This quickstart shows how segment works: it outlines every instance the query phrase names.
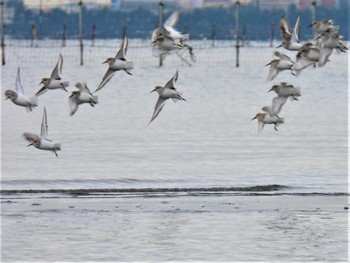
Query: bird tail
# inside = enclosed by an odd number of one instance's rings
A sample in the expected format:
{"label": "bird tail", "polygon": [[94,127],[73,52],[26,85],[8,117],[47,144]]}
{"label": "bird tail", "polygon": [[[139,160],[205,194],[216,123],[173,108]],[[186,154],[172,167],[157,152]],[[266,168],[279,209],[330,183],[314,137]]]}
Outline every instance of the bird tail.
{"label": "bird tail", "polygon": [[127,61],[125,64],[125,68],[126,70],[131,69],[133,69],[133,62],[131,61]]}
{"label": "bird tail", "polygon": [[62,84],[64,88],[69,86],[69,81],[63,81]]}
{"label": "bird tail", "polygon": [[98,96],[94,95],[93,94],[92,99],[93,103],[96,104],[98,103]]}
{"label": "bird tail", "polygon": [[30,98],[30,102],[32,107],[34,107],[38,106],[38,97],[36,96],[34,96]]}
{"label": "bird tail", "polygon": [[186,101],[187,100],[182,97],[182,93],[180,92],[178,92],[177,97],[178,98],[172,98],[172,99],[175,103],[179,101],[180,100]]}
{"label": "bird tail", "polygon": [[189,39],[189,34],[183,34],[181,38],[181,41],[188,41]]}
{"label": "bird tail", "polygon": [[61,150],[61,144],[60,143],[56,143],[55,142],[54,147],[55,152],[57,150]]}
{"label": "bird tail", "polygon": [[38,106],[37,96],[35,96],[31,98],[30,99],[29,105],[25,108],[27,108],[27,112],[33,111],[32,110],[32,109]]}

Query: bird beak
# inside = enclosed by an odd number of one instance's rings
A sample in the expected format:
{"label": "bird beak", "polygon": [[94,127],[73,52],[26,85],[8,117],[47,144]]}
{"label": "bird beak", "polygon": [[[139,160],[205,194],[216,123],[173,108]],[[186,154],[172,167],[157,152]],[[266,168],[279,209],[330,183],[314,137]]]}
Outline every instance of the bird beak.
{"label": "bird beak", "polygon": [[257,118],[256,115],[255,117],[250,120],[252,121]]}
{"label": "bird beak", "polygon": [[278,46],[275,48],[279,48],[282,47],[283,43]]}
{"label": "bird beak", "polygon": [[33,145],[33,143],[32,143],[31,143],[26,146],[28,147]]}
{"label": "bird beak", "polygon": [[155,89],[157,88],[153,89],[152,91],[149,92],[151,93],[157,90]]}
{"label": "bird beak", "polygon": [[273,89],[272,87],[268,92],[268,93],[272,91]]}
{"label": "bird beak", "polygon": [[104,64],[108,62],[108,58],[106,61],[101,64]]}
{"label": "bird beak", "polygon": [[268,66],[271,65],[271,62],[267,64],[264,66]]}

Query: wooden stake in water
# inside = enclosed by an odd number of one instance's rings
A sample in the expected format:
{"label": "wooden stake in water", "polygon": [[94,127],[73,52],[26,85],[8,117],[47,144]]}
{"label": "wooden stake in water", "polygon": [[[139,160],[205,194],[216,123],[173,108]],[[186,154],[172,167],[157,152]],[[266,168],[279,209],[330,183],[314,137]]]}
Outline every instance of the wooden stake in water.
{"label": "wooden stake in water", "polygon": [[65,47],[66,45],[67,28],[67,25],[65,24],[63,25],[62,40],[62,47]]}
{"label": "wooden stake in water", "polygon": [[[159,20],[158,29],[161,29],[163,25],[163,21],[164,9],[164,5],[163,0],[160,0],[159,3]],[[163,64],[163,55],[160,55],[159,58],[159,66],[161,67]]]}
{"label": "wooden stake in water", "polygon": [[273,43],[275,31],[275,24],[273,23],[271,24],[270,37],[270,47],[273,47]]}
{"label": "wooden stake in water", "polygon": [[216,24],[213,24],[212,27],[212,33],[211,31],[212,35],[212,45],[210,46],[214,47],[215,45],[216,30]]}
{"label": "wooden stake in water", "polygon": [[[312,10],[312,21],[313,19],[312,23],[316,21],[316,1],[314,1],[311,3],[313,7]],[[314,64],[313,67],[316,67],[316,64]]]}
{"label": "wooden stake in water", "polygon": [[32,24],[31,29],[31,47],[35,46],[34,45],[34,40],[36,36],[36,28],[35,24]]}
{"label": "wooden stake in water", "polygon": [[310,4],[313,6],[312,11],[312,21],[313,19],[312,23],[316,21],[316,5],[317,5],[316,1],[314,1]]}
{"label": "wooden stake in water", "polygon": [[0,29],[1,47],[1,54],[2,65],[5,65],[5,52],[4,35],[4,0],[0,0],[1,10],[1,15],[0,24],[1,22]]}
{"label": "wooden stake in water", "polygon": [[82,4],[83,6],[82,0],[80,0],[78,4],[79,6],[79,34],[80,50],[80,65],[83,65],[83,40],[82,23]]}
{"label": "wooden stake in water", "polygon": [[240,49],[239,40],[240,35],[239,28],[239,12],[240,2],[241,1],[237,0],[235,6],[236,4],[236,67],[239,67],[239,47]]}
{"label": "wooden stake in water", "polygon": [[95,39],[96,33],[96,26],[94,23],[92,26],[92,31],[91,38],[92,42],[91,45],[94,46]]}
{"label": "wooden stake in water", "polygon": [[42,0],[40,0],[39,5],[39,19],[38,34],[38,38],[41,39],[43,38],[42,27],[43,15],[43,11],[42,4],[43,6]]}

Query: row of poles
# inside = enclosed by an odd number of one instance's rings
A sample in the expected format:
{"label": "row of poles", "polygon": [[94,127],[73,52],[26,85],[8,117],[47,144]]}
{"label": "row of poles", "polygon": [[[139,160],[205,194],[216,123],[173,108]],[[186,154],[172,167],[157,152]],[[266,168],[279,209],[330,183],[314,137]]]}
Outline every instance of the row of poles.
{"label": "row of poles", "polygon": [[[240,31],[240,0],[235,1],[235,10],[236,26],[235,30],[236,46],[236,67],[239,67],[239,61],[240,39],[241,36]],[[79,33],[78,37],[80,50],[80,65],[84,65],[83,54],[84,49],[83,40],[83,31],[82,27],[83,23],[83,4],[82,0],[79,0],[78,5],[79,9],[78,13],[79,19]],[[0,0],[0,16],[1,14],[0,22],[0,35],[1,57],[1,64],[5,66],[5,54],[4,31],[4,0]],[[159,0],[159,22],[158,26],[160,29],[163,25],[164,13],[164,4],[163,0]],[[272,48],[273,44],[275,26],[273,23],[271,27],[270,41],[270,45]],[[316,1],[312,1],[312,18],[315,22],[316,12]],[[216,27],[217,26],[213,25],[212,30],[212,46],[214,46],[214,43]],[[162,54],[159,58],[159,66],[162,67],[164,58]],[[36,32],[34,24],[32,27],[32,42],[36,33]],[[65,40],[65,36],[67,29],[65,24],[62,38],[64,44]],[[94,38],[96,31],[95,25],[92,32]],[[126,30],[124,27],[124,35]]]}
{"label": "row of poles", "polygon": [[[4,31],[5,26],[4,21],[4,0],[0,0],[0,9],[1,7],[0,13],[1,17],[0,18],[0,36],[1,56],[1,64],[4,65],[6,64],[5,57],[5,52]],[[79,38],[80,56],[80,65],[83,65],[84,61],[83,60],[83,32],[82,28],[83,20],[82,9],[83,5],[82,0],[79,0],[78,4],[79,8],[78,14],[79,16],[79,33],[78,40]],[[33,37],[36,33],[36,31],[35,26],[32,26],[32,39],[33,41]],[[42,18],[40,14],[39,21],[39,25],[40,27],[42,22],[41,20]],[[40,13],[41,11],[41,5],[40,7]]]}

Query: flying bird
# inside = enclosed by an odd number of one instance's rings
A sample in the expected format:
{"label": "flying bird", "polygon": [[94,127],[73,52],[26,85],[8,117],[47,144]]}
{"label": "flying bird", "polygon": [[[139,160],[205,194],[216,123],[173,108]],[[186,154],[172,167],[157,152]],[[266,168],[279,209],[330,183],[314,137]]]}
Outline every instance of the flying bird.
{"label": "flying bird", "polygon": [[120,49],[114,58],[111,57],[107,59],[104,63],[108,63],[109,67],[97,89],[93,92],[96,92],[103,88],[107,83],[114,75],[117,71],[124,70],[127,74],[132,75],[132,73],[130,72],[133,67],[133,62],[126,59],[126,55],[128,46],[128,39],[125,35]]}
{"label": "flying bird", "polygon": [[279,83],[281,84],[276,84],[272,86],[272,88],[267,92],[273,91],[279,96],[291,97],[291,100],[298,100],[297,96],[298,97],[301,96],[301,92],[299,87],[295,87],[291,84],[284,82]]}
{"label": "flying bird", "polygon": [[32,133],[28,133],[28,132],[23,133],[23,137],[30,143],[27,147],[32,146],[36,147],[38,149],[51,151],[55,153],[56,157],[58,157],[57,150],[61,150],[61,146],[59,143],[55,143],[48,138],[48,132],[47,117],[46,108],[44,107],[43,117],[42,119],[40,136],[37,135]]}
{"label": "flying bird", "polygon": [[255,117],[250,120],[258,119],[258,132],[261,132],[263,129],[265,124],[274,124],[274,128],[277,132],[277,126],[283,123],[284,123],[284,118],[276,117],[278,116],[270,116],[269,114],[265,113],[257,113]]}
{"label": "flying bird", "polygon": [[289,56],[277,51],[276,52],[275,50],[274,55],[278,57],[273,59],[267,64],[265,66],[271,65],[270,66],[270,68],[269,73],[267,79],[267,81],[271,81],[277,76],[280,71],[287,70],[292,70],[294,63]]}
{"label": "flying bird", "polygon": [[73,91],[70,96],[69,98],[70,114],[71,116],[75,114],[75,113],[78,109],[78,106],[85,103],[89,103],[93,108],[98,102],[98,96],[92,94],[87,86],[87,84],[85,83],[78,82],[77,84],[76,82],[76,87],[80,90],[76,91]]}
{"label": "flying bird", "polygon": [[14,104],[19,106],[26,107],[27,111],[32,111],[33,108],[37,106],[37,97],[35,96],[31,98],[27,97],[24,93],[24,91],[20,78],[20,68],[18,68],[16,80],[15,84],[16,88],[16,91],[10,90],[6,90],[5,93],[6,99],[10,99]]}
{"label": "flying bird", "polygon": [[165,22],[161,28],[157,28],[153,31],[152,36],[153,56],[159,56],[165,54],[170,54],[179,50],[183,48],[186,42],[189,38],[189,34],[183,34],[174,28],[174,27],[177,22],[179,18],[179,12],[175,11]]}
{"label": "flying bird", "polygon": [[275,96],[272,101],[272,105],[268,106],[265,106],[261,109],[265,112],[271,117],[277,116],[276,117],[280,118],[278,115],[282,109],[283,106],[286,102],[288,98],[288,96]]}
{"label": "flying bird", "polygon": [[179,100],[187,101],[180,95],[182,94],[175,89],[175,84],[178,78],[178,71],[176,71],[175,75],[168,81],[164,87],[160,86],[156,86],[151,92],[155,92],[154,91],[158,92],[159,96],[154,109],[154,112],[150,121],[149,124],[157,117],[165,105],[166,100],[170,98],[175,102]]}
{"label": "flying bird", "polygon": [[281,45],[276,48],[278,48],[283,46],[285,49],[292,51],[298,51],[301,47],[302,45],[299,40],[300,19],[299,15],[297,19],[294,27],[292,31],[290,29],[288,22],[284,16],[283,16],[280,21],[281,36],[283,37],[283,41]]}
{"label": "flying bird", "polygon": [[70,85],[68,81],[61,81],[61,79],[60,75],[62,72],[63,61],[63,57],[62,54],[59,54],[59,57],[56,65],[50,77],[51,78],[42,78],[41,82],[38,84],[43,84],[44,86],[34,95],[38,96],[50,89],[52,90],[55,89],[61,89],[67,92],[66,87]]}

